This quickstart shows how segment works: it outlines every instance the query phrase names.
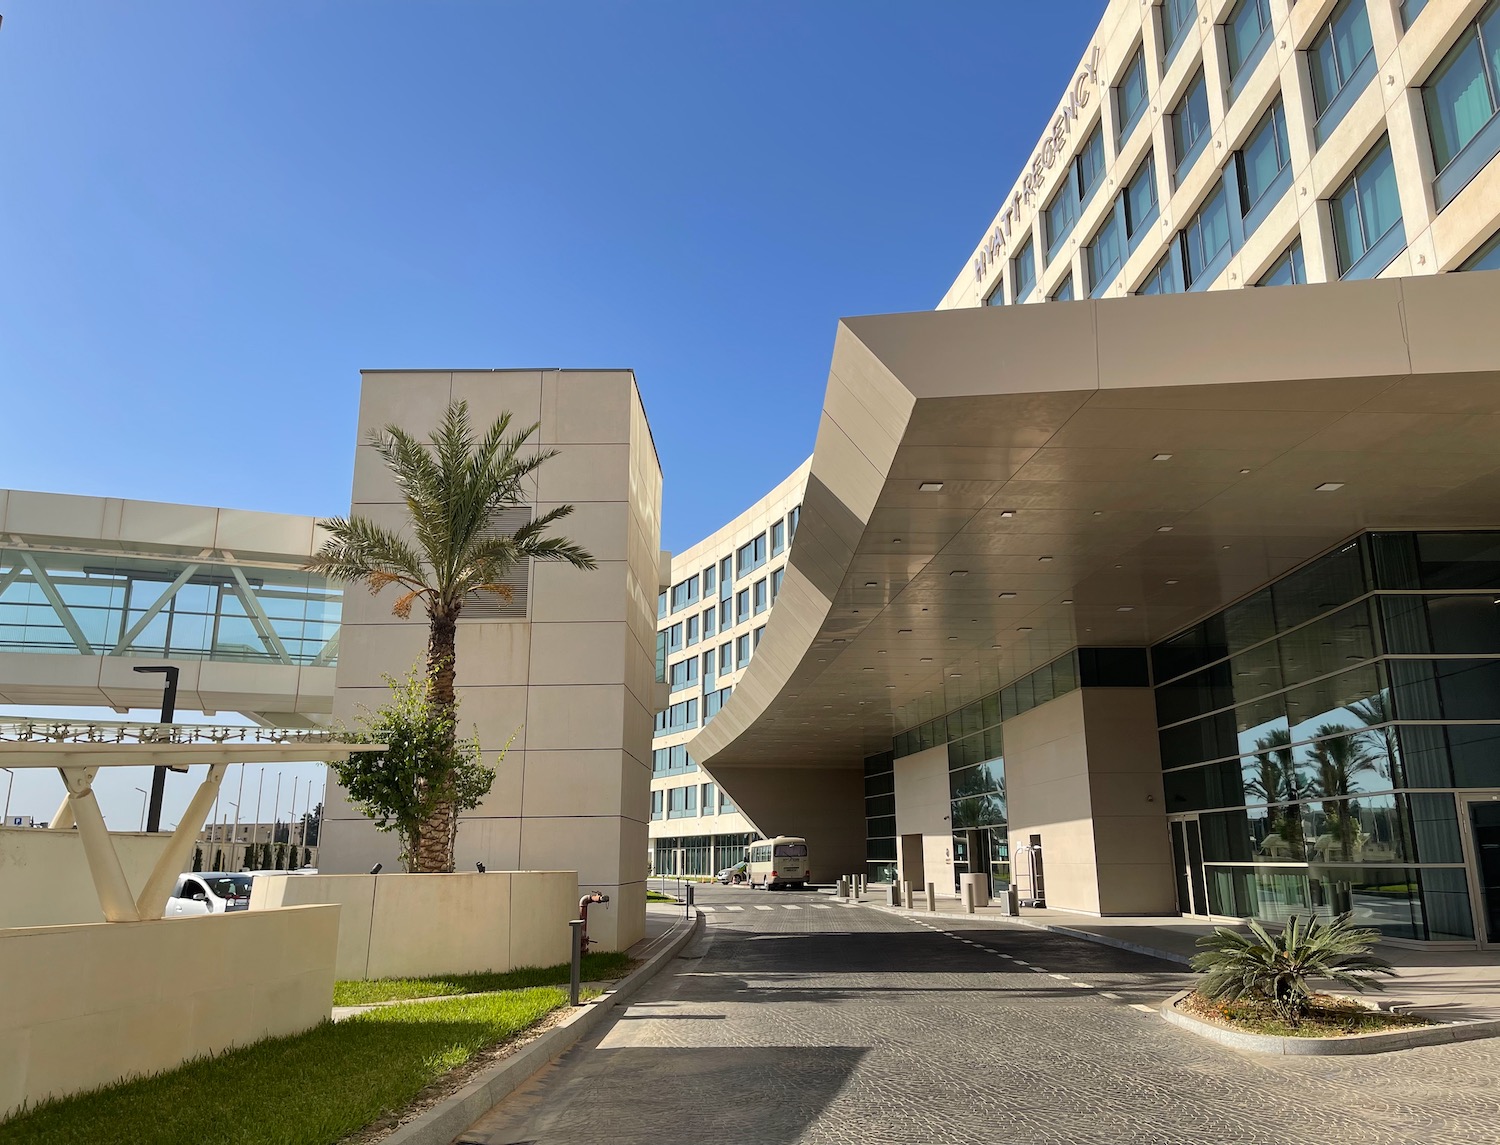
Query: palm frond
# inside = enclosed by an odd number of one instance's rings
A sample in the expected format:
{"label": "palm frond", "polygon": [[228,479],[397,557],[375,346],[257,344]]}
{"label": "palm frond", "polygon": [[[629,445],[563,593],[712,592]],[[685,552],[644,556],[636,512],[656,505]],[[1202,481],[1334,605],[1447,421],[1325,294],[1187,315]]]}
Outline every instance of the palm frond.
{"label": "palm frond", "polygon": [[365,518],[355,516],[319,521],[330,537],[306,565],[309,570],[336,579],[369,584],[377,592],[388,584],[399,583],[413,589],[425,588],[426,573],[420,554],[396,533]]}

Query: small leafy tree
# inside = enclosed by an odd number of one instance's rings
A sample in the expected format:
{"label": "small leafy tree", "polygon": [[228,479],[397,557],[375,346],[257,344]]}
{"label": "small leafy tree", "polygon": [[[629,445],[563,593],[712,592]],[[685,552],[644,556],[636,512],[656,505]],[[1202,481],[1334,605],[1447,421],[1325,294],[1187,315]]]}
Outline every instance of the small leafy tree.
{"label": "small leafy tree", "polygon": [[220,871],[224,870],[223,863],[223,852],[221,848],[216,848],[214,858],[213,870]]}
{"label": "small leafy tree", "polygon": [[255,848],[253,843],[246,843],[244,850],[244,854],[242,870],[250,870],[255,869]]}
{"label": "small leafy tree", "polygon": [[1372,944],[1380,937],[1377,930],[1354,927],[1347,912],[1326,923],[1310,915],[1307,920],[1292,915],[1281,934],[1273,937],[1258,921],[1249,922],[1250,936],[1222,927],[1197,941],[1205,950],[1193,958],[1191,966],[1203,975],[1196,987],[1198,995],[1217,1002],[1240,1001],[1267,1008],[1289,1024],[1296,1025],[1309,1010],[1314,992],[1310,984],[1312,979],[1326,979],[1358,991],[1382,987],[1374,976],[1395,974],[1388,962],[1369,953]]}
{"label": "small leafy tree", "polygon": [[201,846],[195,846],[193,861],[191,869],[194,873],[203,871],[203,851]]}
{"label": "small leafy tree", "polygon": [[[492,786],[497,771],[482,761],[477,736],[459,740],[455,729],[456,706],[436,701],[433,688],[422,667],[413,668],[404,679],[386,678],[392,694],[388,704],[362,716],[355,741],[387,744],[384,752],[360,752],[331,767],[353,803],[383,831],[396,831],[401,847],[401,861],[408,871],[420,871],[419,847],[439,805],[451,799],[455,813],[443,821],[451,835],[456,835],[458,813],[478,806]],[[452,854],[453,837],[444,846]]]}
{"label": "small leafy tree", "polygon": [[273,858],[272,845],[270,840],[260,843],[260,853],[259,868],[268,870],[272,868]]}
{"label": "small leafy tree", "polygon": [[285,869],[286,863],[286,844],[278,842],[275,849],[274,869],[279,870]]}

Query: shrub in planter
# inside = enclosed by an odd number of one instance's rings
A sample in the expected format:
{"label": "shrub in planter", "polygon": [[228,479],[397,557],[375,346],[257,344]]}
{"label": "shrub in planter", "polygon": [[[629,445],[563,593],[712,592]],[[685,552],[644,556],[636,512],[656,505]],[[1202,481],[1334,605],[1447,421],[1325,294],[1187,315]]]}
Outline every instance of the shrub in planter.
{"label": "shrub in planter", "polygon": [[1369,953],[1379,934],[1376,930],[1354,926],[1347,912],[1326,923],[1314,918],[1291,917],[1280,934],[1273,936],[1259,922],[1249,922],[1250,936],[1222,927],[1197,941],[1206,950],[1193,958],[1192,967],[1203,975],[1196,988],[1198,995],[1215,1002],[1245,1002],[1264,1007],[1294,1026],[1306,1015],[1315,993],[1310,984],[1313,979],[1326,979],[1359,992],[1367,988],[1382,988],[1374,976],[1395,974],[1388,962]]}

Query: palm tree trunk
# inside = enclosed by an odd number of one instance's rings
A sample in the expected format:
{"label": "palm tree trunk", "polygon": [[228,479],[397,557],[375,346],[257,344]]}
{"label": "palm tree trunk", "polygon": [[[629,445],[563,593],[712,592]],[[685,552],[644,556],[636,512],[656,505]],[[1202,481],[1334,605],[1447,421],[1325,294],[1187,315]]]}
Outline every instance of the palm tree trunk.
{"label": "palm tree trunk", "polygon": [[[456,707],[455,674],[456,648],[456,617],[435,608],[431,614],[426,666],[433,706],[449,718],[449,748],[456,734],[453,719]],[[448,873],[454,871],[454,847],[457,827],[455,805],[450,792],[438,792],[428,814],[419,825],[413,853],[415,871],[421,873]]]}

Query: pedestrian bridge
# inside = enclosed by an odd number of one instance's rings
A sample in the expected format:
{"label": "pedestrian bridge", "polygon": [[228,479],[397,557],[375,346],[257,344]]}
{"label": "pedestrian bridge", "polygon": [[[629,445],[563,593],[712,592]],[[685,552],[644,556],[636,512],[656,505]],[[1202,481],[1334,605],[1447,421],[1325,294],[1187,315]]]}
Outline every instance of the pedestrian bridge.
{"label": "pedestrian bridge", "polygon": [[178,710],[238,711],[269,726],[308,726],[325,721],[332,707],[343,586],[303,569],[320,540],[314,517],[0,489],[0,703],[16,706],[79,705],[155,709],[161,701],[162,677],[132,671],[144,662],[179,666]]}

